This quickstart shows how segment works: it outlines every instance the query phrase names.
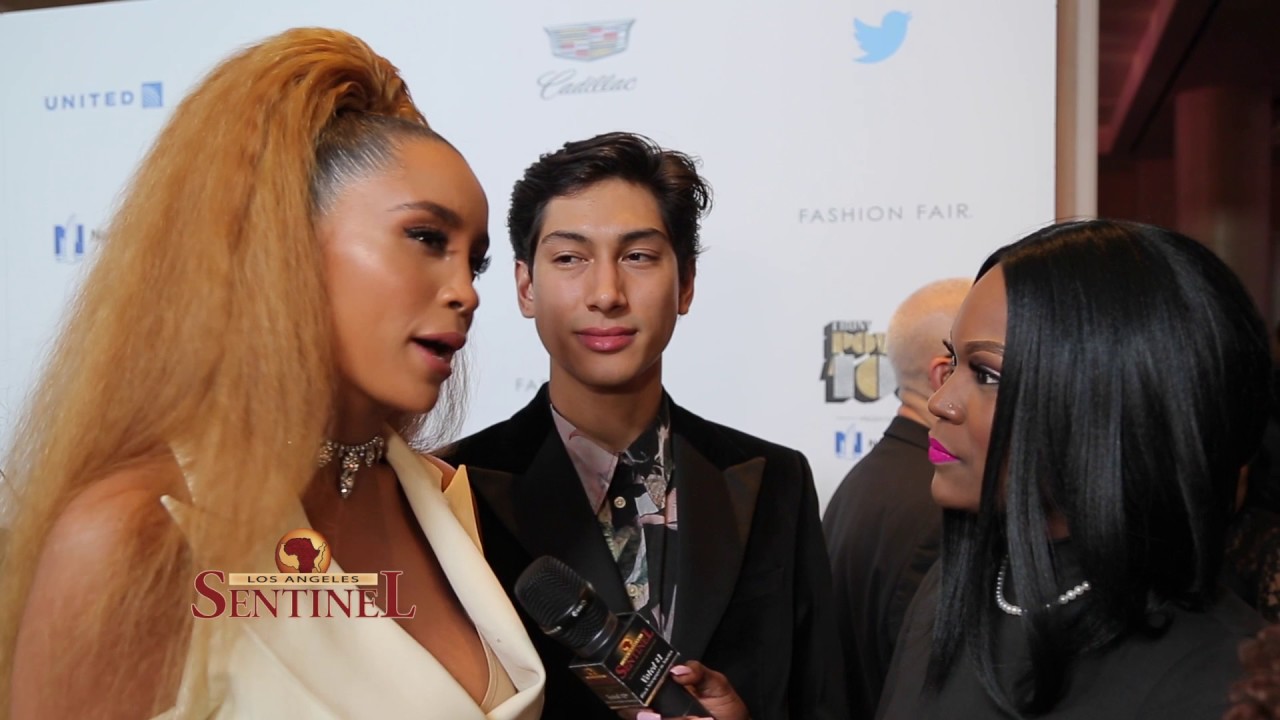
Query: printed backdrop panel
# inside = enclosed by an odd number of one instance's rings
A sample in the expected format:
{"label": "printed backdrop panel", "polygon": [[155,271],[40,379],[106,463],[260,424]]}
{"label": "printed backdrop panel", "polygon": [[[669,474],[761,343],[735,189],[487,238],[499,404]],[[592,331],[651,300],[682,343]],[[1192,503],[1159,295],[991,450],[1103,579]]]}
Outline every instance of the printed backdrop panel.
{"label": "printed backdrop panel", "polygon": [[715,206],[705,222],[693,309],[680,323],[663,363],[674,399],[703,416],[802,450],[811,462],[823,502],[846,472],[878,439],[896,409],[893,378],[883,354],[885,325],[896,304],[928,280],[973,274],[986,253],[1053,218],[1055,3],[1049,0],[800,0],[745,9],[741,3],[614,0],[436,2],[301,0],[164,3],[139,1],[0,15],[0,60],[25,70],[0,79],[0,206],[4,311],[0,316],[0,439],[6,443],[78,280],[93,261],[97,240],[129,175],[177,103],[212,65],[238,47],[292,26],[326,25],[354,32],[399,66],[429,120],[467,156],[489,195],[494,267],[477,284],[483,300],[469,348],[474,382],[467,432],[502,419],[526,402],[549,371],[533,326],[516,309],[504,219],[511,186],[529,163],[567,141],[615,129],[634,130],[698,157],[715,193]]}

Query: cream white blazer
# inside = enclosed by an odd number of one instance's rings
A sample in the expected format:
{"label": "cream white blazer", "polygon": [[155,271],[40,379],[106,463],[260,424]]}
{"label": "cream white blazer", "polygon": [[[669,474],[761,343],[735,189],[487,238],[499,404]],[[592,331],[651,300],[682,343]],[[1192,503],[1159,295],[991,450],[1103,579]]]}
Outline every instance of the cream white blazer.
{"label": "cream white blazer", "polygon": [[[389,435],[386,455],[453,589],[474,624],[488,652],[491,679],[486,698],[478,705],[437,660],[391,618],[274,618],[198,620],[177,704],[158,718],[210,718],[239,720],[249,718],[407,718],[453,720],[535,720],[541,712],[545,672],[516,612],[482,555],[471,491],[464,468],[459,468],[446,491],[441,492],[442,471],[415,453],[397,434]],[[181,527],[190,518],[193,508],[167,496],[161,500]],[[281,525],[280,535],[299,527],[311,527],[299,501],[295,515]],[[205,622],[224,623],[212,634],[217,649],[199,640]],[[327,572],[343,573],[335,560]]]}

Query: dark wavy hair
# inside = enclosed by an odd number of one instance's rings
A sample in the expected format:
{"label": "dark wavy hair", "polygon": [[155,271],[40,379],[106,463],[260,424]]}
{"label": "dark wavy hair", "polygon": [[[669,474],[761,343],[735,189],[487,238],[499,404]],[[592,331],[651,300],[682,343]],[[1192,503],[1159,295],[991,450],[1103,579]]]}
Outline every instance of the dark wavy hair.
{"label": "dark wavy hair", "polygon": [[585,140],[566,143],[560,150],[543,155],[526,170],[513,189],[508,217],[508,228],[515,259],[531,266],[546,206],[553,198],[572,195],[600,181],[618,178],[648,189],[656,199],[677,259],[681,281],[686,282],[695,275],[697,258],[702,250],[699,239],[700,219],[711,209],[711,187],[697,172],[695,160],[684,153],[664,149],[645,136],[623,132],[611,132]]}
{"label": "dark wavy hair", "polygon": [[[1051,225],[993,253],[982,266],[978,278],[999,265],[1006,283],[1008,318],[1005,354],[987,456],[979,514],[947,511],[944,521],[941,587],[926,686],[936,692],[962,654],[967,656],[992,700],[1010,714],[1038,715],[1052,708],[1064,694],[1073,658],[1136,632],[1158,636],[1169,627],[1172,606],[1199,611],[1215,598],[1239,471],[1258,449],[1267,413],[1270,362],[1267,331],[1251,298],[1233,272],[1201,243],[1165,229],[1126,222],[1094,220]],[[1023,607],[1029,670],[1009,688],[997,677],[995,575],[1006,557],[1013,591]],[[1092,590],[1076,603],[1077,614],[1055,613],[1044,609],[1059,594],[1047,518],[1052,511],[1064,517]]]}

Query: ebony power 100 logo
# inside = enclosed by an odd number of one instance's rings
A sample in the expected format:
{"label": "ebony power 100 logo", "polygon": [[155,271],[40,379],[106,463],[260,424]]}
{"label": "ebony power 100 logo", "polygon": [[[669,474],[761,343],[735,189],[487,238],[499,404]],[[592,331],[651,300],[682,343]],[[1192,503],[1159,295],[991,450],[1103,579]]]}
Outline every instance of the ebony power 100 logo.
{"label": "ebony power 100 logo", "polygon": [[852,399],[866,403],[874,402],[893,393],[896,388],[896,382],[886,356],[885,332],[871,332],[869,321],[832,321],[824,327],[824,365],[820,378],[825,384],[825,400],[829,403],[842,403]]}

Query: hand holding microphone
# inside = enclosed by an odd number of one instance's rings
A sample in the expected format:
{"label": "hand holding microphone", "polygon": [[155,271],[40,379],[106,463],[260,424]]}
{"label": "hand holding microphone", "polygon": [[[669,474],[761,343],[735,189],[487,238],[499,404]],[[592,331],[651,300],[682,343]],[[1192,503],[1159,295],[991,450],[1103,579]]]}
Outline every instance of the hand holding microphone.
{"label": "hand holding microphone", "polygon": [[[732,686],[727,677],[696,661],[687,661],[683,664],[675,666],[671,672],[672,680],[694,694],[715,720],[750,720],[750,715],[745,705]],[[672,720],[651,712],[646,711],[638,714],[633,720]]]}
{"label": "hand holding microphone", "polygon": [[[711,714],[683,685],[706,690],[708,699],[722,705],[726,704],[725,688],[741,714],[716,715],[724,720],[746,720],[745,707],[724,677],[693,662],[680,666],[681,657],[648,622],[635,613],[612,614],[587,581],[562,562],[544,555],[530,564],[515,583],[515,595],[520,604],[545,633],[561,642],[582,659],[569,667],[613,710],[652,709],[664,717],[707,716]],[[670,676],[672,668],[688,669],[683,675]]]}

